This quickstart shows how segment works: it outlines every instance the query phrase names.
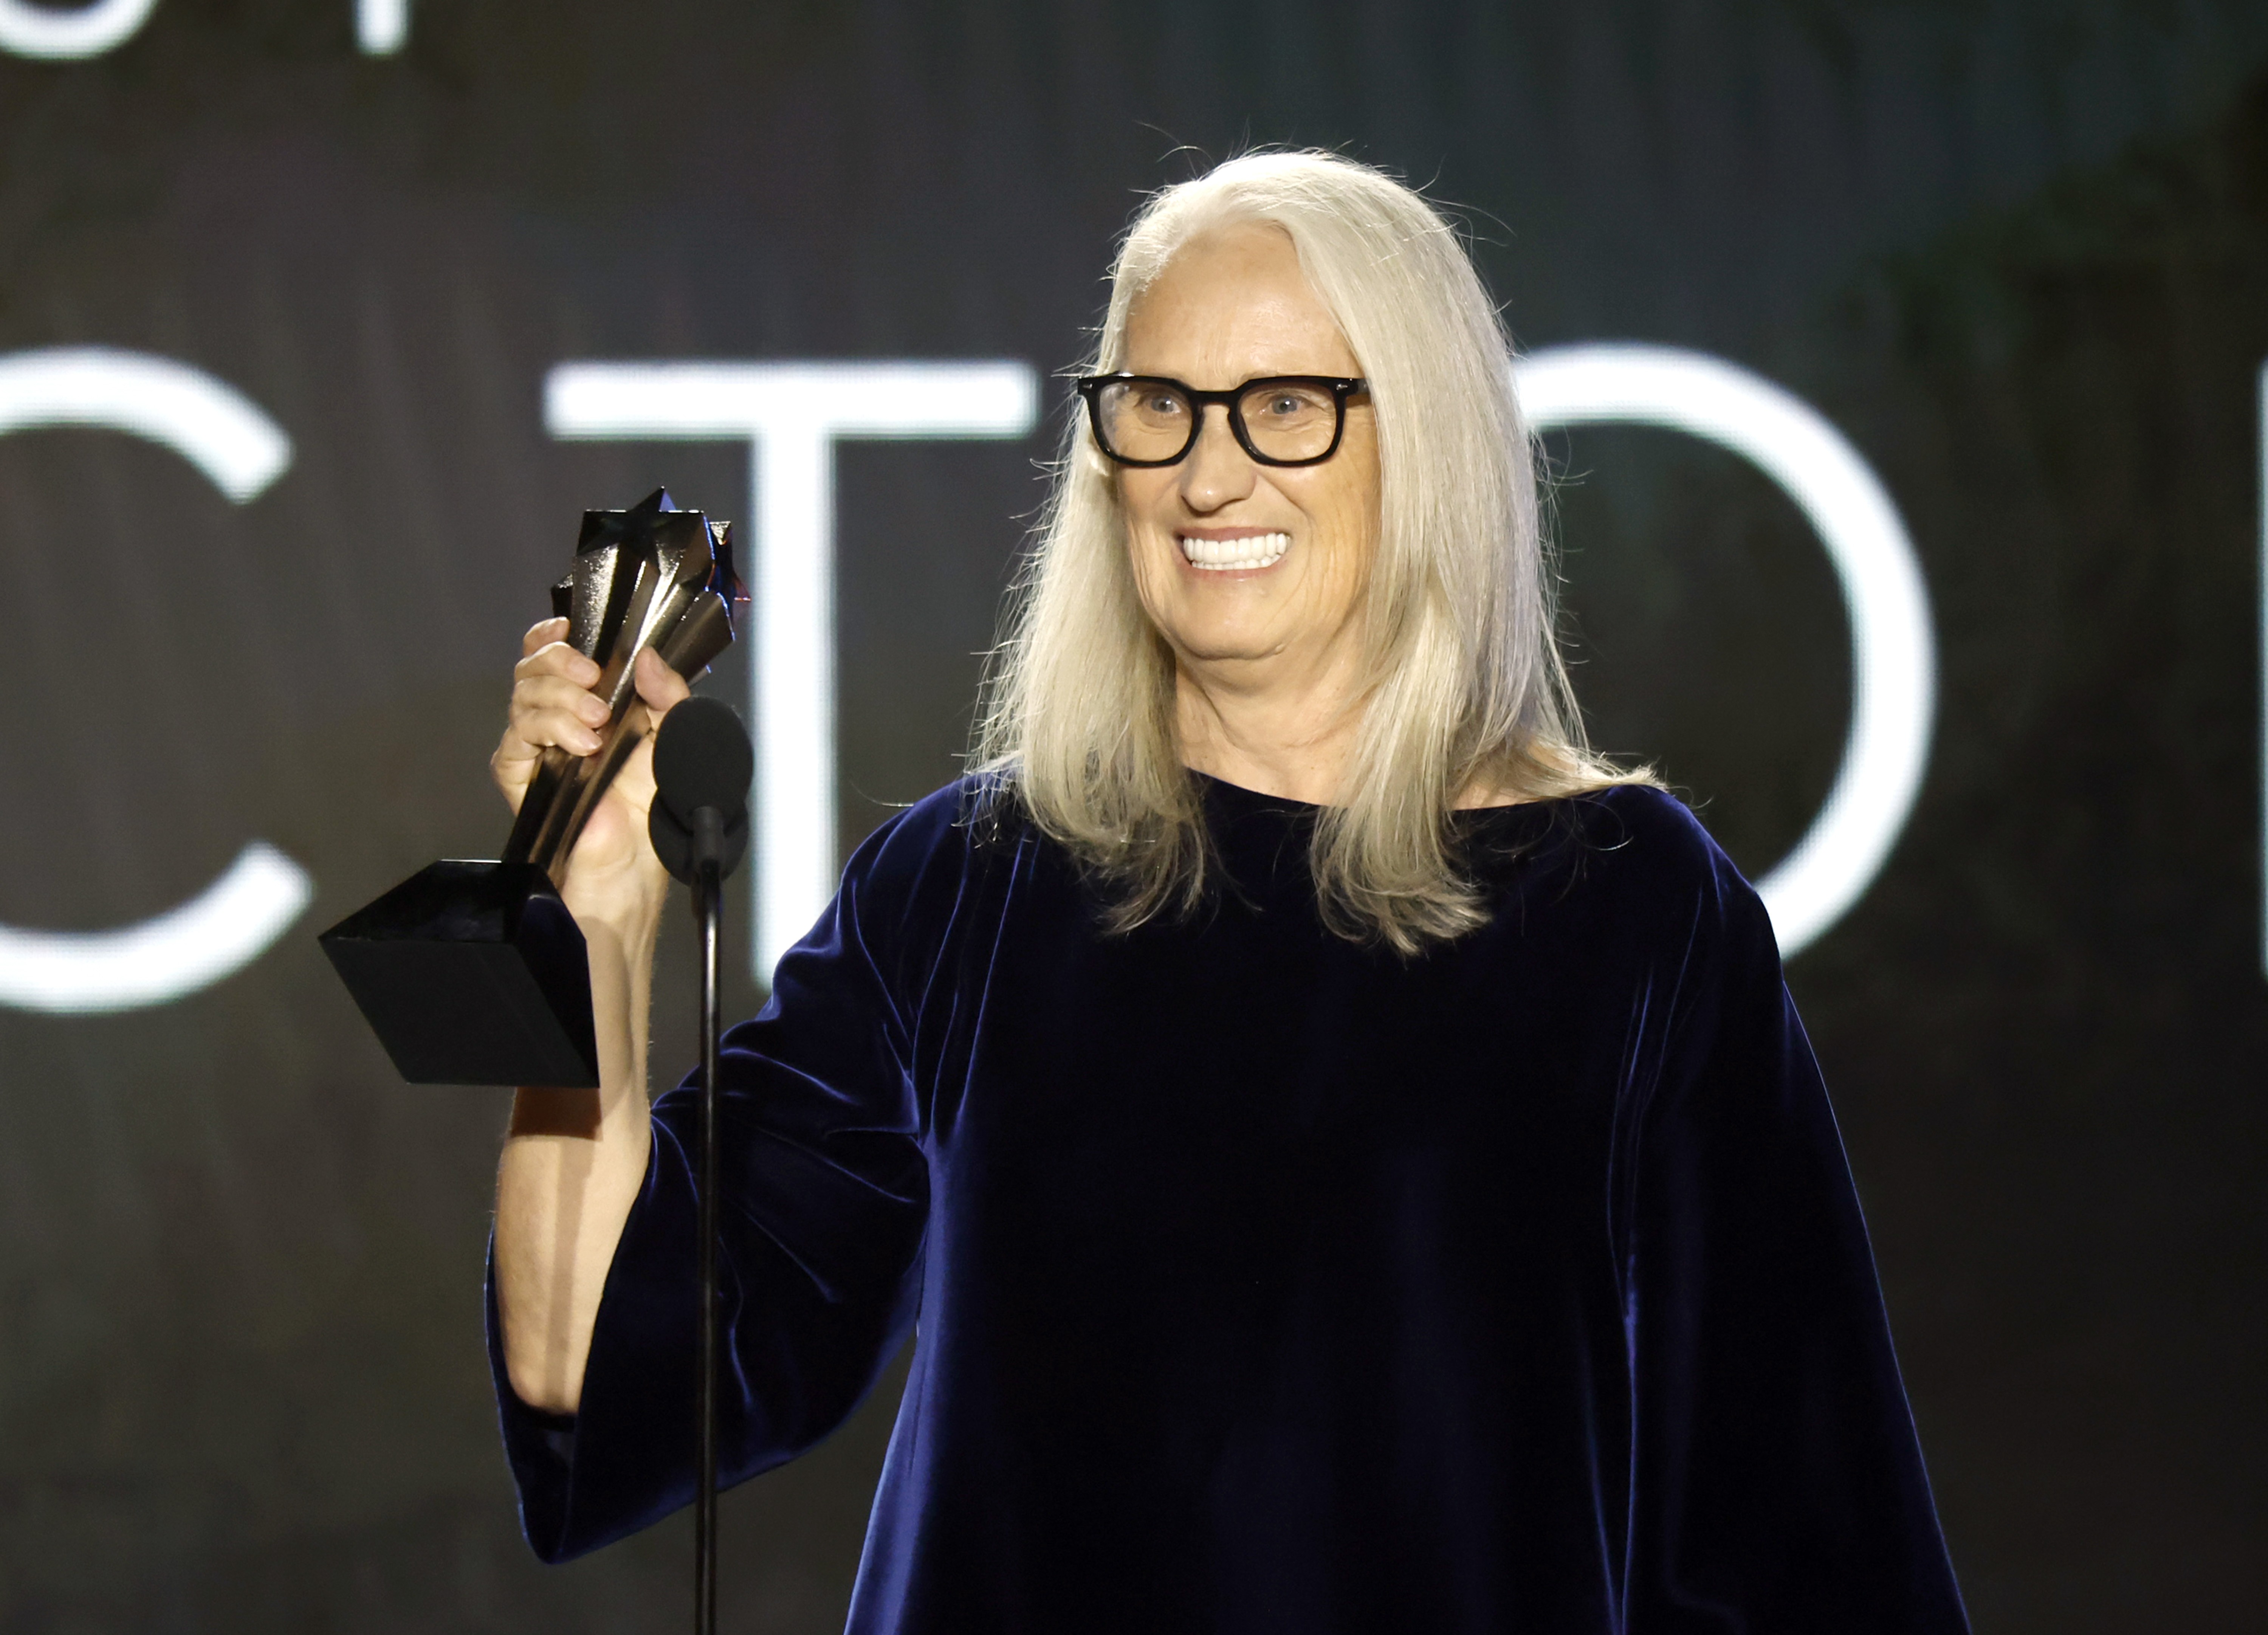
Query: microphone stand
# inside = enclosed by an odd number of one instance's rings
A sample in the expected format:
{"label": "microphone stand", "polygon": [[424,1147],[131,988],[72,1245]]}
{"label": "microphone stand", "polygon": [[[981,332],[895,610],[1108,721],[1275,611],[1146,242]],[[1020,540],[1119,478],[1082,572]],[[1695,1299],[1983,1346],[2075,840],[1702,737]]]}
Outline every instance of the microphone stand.
{"label": "microphone stand", "polygon": [[703,806],[693,814],[694,902],[701,956],[700,990],[701,1072],[699,1187],[699,1336],[697,1491],[696,1504],[695,1635],[715,1635],[717,1607],[717,1565],[719,1307],[718,1258],[719,1173],[718,1097],[719,1066],[719,921],[721,917],[723,824],[716,806]]}
{"label": "microphone stand", "polygon": [[701,954],[698,1195],[696,1465],[695,1559],[695,1635],[714,1635],[717,1621],[719,1384],[721,1332],[719,1286],[720,1098],[720,923],[723,880],[742,858],[748,838],[745,799],[753,772],[753,750],[745,728],[730,708],[716,699],[693,698],[669,710],[656,734],[653,753],[655,792],[648,821],[656,855],[672,875],[691,887]]}

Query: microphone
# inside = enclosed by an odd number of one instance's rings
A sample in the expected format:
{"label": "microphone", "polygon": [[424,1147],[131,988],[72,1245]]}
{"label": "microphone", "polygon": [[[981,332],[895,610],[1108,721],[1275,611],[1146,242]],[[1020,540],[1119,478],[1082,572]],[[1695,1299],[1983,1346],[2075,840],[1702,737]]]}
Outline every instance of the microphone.
{"label": "microphone", "polygon": [[696,1635],[715,1635],[717,1607],[718,1440],[721,1329],[718,1289],[720,990],[719,928],[723,880],[742,859],[749,839],[747,799],[754,769],[751,740],[737,714],[719,699],[698,697],[681,702],[663,717],[652,757],[656,792],[650,811],[649,831],[656,853],[672,875],[691,887],[701,956],[700,1032],[698,1319],[694,1618]]}
{"label": "microphone", "polygon": [[657,854],[668,872],[679,880],[694,885],[703,865],[714,865],[718,880],[729,876],[745,856],[748,839],[747,795],[754,770],[751,740],[737,713],[720,699],[696,696],[680,703],[665,716],[654,745],[652,765],[657,793],[650,811],[649,833]]}

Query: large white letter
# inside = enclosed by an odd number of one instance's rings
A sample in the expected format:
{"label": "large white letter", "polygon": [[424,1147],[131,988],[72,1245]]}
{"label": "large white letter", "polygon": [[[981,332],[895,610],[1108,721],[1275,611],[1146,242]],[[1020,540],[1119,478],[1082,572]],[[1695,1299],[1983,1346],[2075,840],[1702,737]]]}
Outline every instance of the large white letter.
{"label": "large white letter", "polygon": [[737,530],[755,606],[755,654],[750,668],[757,770],[753,879],[755,976],[768,985],[778,955],[810,927],[835,887],[836,817],[832,446],[836,438],[990,438],[1024,436],[1037,419],[1037,376],[1022,362],[740,363],[570,363],[554,367],[546,384],[546,425],[556,438],[671,440],[747,439],[752,455],[751,526]]}
{"label": "large white letter", "polygon": [[1867,463],[1828,421],[1803,401],[1751,372],[1706,354],[1630,344],[1593,344],[1548,349],[1520,360],[1515,380],[1522,408],[1536,430],[1600,423],[1639,423],[1677,430],[1714,442],[1751,460],[1790,495],[1819,534],[1840,582],[1851,622],[1853,655],[1852,719],[1841,766],[1820,813],[1795,848],[1759,885],[1784,954],[1790,957],[1822,933],[1854,903],[1877,874],[1911,809],[1926,764],[1934,708],[1933,634],[1923,575],[1896,507]]}
{"label": "large white letter", "polygon": [[[308,877],[272,845],[248,843],[224,875],[192,901],[138,924],[99,933],[39,932],[0,926],[0,1004],[53,1013],[108,1012],[163,1004],[229,976],[264,950],[301,912],[312,894]],[[56,349],[0,356],[0,434],[36,427],[92,427],[124,431],[164,445],[187,458],[232,500],[240,504],[256,497],[289,466],[291,441],[254,404],[225,383],[171,359],[101,349]]]}
{"label": "large white letter", "polygon": [[24,0],[0,0],[0,48],[27,57],[55,60],[83,59],[96,56],[119,46],[138,31],[152,11],[157,0],[97,0],[75,9],[61,10]]}
{"label": "large white letter", "polygon": [[390,55],[399,52],[406,43],[409,19],[409,0],[357,0],[357,41],[364,55]]}

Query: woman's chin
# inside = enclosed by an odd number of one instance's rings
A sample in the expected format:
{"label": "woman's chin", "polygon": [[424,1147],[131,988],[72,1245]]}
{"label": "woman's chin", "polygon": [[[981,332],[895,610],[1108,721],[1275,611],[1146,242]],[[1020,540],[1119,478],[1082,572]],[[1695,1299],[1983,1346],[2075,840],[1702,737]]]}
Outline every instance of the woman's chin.
{"label": "woman's chin", "polygon": [[1254,662],[1272,658],[1285,652],[1292,634],[1280,628],[1280,621],[1196,617],[1171,622],[1164,626],[1170,643],[1185,662],[1200,665],[1223,665]]}

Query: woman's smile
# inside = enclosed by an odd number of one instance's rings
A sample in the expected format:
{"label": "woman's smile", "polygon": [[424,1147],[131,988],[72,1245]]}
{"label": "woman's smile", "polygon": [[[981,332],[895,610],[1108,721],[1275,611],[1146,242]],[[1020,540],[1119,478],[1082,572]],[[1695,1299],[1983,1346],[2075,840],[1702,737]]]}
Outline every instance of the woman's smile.
{"label": "woman's smile", "polygon": [[1279,563],[1290,547],[1291,536],[1285,532],[1207,530],[1182,532],[1176,536],[1185,562],[1201,571],[1222,572],[1263,571]]}

